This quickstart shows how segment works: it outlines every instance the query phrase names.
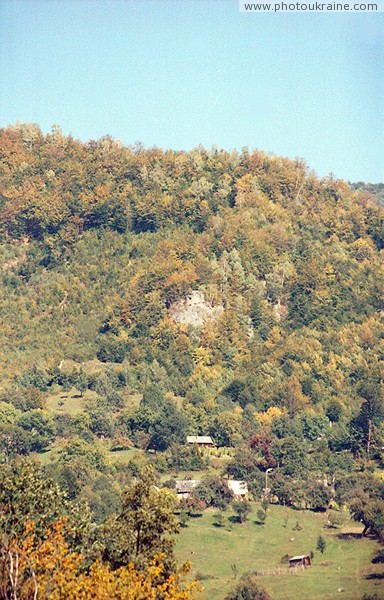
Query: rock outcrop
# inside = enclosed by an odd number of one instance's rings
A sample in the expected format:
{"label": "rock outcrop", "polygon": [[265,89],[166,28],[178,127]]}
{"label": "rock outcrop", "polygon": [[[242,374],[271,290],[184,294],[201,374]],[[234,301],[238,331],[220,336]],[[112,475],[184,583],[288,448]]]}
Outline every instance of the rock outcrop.
{"label": "rock outcrop", "polygon": [[172,304],[169,310],[170,317],[173,321],[197,327],[204,325],[208,320],[217,319],[224,310],[222,306],[214,306],[210,303],[205,301],[204,294],[199,291],[192,291],[190,295],[185,300],[180,300]]}

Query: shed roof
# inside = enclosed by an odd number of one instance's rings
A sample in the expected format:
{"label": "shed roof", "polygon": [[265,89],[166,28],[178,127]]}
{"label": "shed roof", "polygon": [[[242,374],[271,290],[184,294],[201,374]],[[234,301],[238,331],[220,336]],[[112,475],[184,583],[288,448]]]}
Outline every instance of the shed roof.
{"label": "shed roof", "polygon": [[212,438],[209,436],[187,436],[187,443],[194,444],[194,443],[201,444],[212,444],[213,442]]}
{"label": "shed roof", "polygon": [[176,492],[179,493],[190,493],[193,489],[199,485],[200,481],[201,480],[179,480],[177,481],[176,482]]}
{"label": "shed roof", "polygon": [[311,556],[308,554],[305,555],[295,556],[289,559],[291,561],[304,560],[302,559],[307,558]]}

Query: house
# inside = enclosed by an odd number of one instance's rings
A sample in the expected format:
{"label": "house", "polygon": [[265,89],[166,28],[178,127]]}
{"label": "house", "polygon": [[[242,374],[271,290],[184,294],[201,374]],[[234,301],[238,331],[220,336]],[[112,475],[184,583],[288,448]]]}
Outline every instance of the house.
{"label": "house", "polygon": [[187,444],[195,444],[202,447],[212,447],[213,445],[213,441],[211,437],[209,436],[187,436]]}
{"label": "house", "polygon": [[301,566],[303,567],[307,567],[311,566],[311,559],[310,555],[304,555],[300,556],[295,556],[289,559],[290,568],[291,567],[297,567]]}
{"label": "house", "polygon": [[178,499],[187,498],[188,498],[190,494],[193,490],[195,488],[199,485],[200,481],[201,480],[177,480],[176,483],[175,487]]}
{"label": "house", "polygon": [[234,480],[228,480],[227,483],[228,487],[233,493],[236,500],[244,499],[244,497],[248,494],[248,490],[247,483],[242,481]]}
{"label": "house", "polygon": [[[200,484],[200,480],[177,480],[175,486],[178,499],[188,498],[192,491]],[[233,492],[235,500],[240,500],[245,498],[246,494],[248,494],[248,488],[246,483],[242,481],[232,480],[228,480],[226,481],[228,488]]]}

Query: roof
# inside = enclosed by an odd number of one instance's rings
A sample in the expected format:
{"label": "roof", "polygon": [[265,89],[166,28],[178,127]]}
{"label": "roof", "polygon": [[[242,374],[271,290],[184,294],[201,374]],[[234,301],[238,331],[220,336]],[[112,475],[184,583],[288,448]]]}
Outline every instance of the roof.
{"label": "roof", "polygon": [[177,481],[176,482],[176,492],[179,493],[189,493],[200,484],[200,480],[179,480]]}
{"label": "roof", "polygon": [[308,554],[305,555],[295,556],[289,559],[291,561],[304,560],[302,559],[307,558],[311,556]]}
{"label": "roof", "polygon": [[232,480],[228,480],[227,485],[228,483],[228,487],[234,494],[236,496],[244,495],[248,493],[248,490],[247,483],[242,481]]}
{"label": "roof", "polygon": [[187,436],[187,443],[194,444],[194,443],[201,444],[213,444],[213,439],[209,436]]}

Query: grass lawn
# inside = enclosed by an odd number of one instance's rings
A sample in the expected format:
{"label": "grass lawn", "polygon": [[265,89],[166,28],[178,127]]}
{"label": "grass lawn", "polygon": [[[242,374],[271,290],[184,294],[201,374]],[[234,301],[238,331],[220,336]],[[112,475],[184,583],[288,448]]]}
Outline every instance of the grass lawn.
{"label": "grass lawn", "polygon": [[[360,538],[362,527],[346,518],[346,523],[336,530],[324,527],[327,520],[325,514],[318,514],[308,511],[298,511],[277,506],[270,506],[265,525],[257,524],[256,510],[260,507],[254,503],[253,510],[245,524],[230,522],[231,512],[225,512],[225,523],[223,527],[214,526],[213,512],[208,511],[201,517],[189,519],[177,539],[176,552],[179,561],[191,560],[192,564],[191,577],[200,579],[204,589],[203,597],[207,600],[222,600],[243,573],[251,571],[274,570],[283,567],[280,560],[286,553],[290,556],[315,553],[311,567],[296,574],[260,576],[260,582],[276,600],[331,600],[338,598],[349,600],[358,600],[366,593],[376,593],[380,599],[384,599],[383,582],[384,575],[382,565],[373,565],[370,561],[379,546],[375,540]],[[323,555],[316,550],[317,540],[320,534],[326,539],[326,548]]]}
{"label": "grass lawn", "polygon": [[57,446],[51,446],[50,449],[43,452],[31,452],[30,456],[33,460],[38,462],[41,466],[45,466],[56,460],[58,457],[58,453],[61,449]]}
{"label": "grass lawn", "polygon": [[48,411],[54,414],[66,414],[74,416],[83,411],[83,402],[94,396],[94,393],[88,390],[84,395],[84,398],[81,398],[80,394],[74,387],[68,392],[61,392],[48,396],[46,400],[46,407]]}
{"label": "grass lawn", "polygon": [[115,464],[116,462],[127,463],[138,453],[143,453],[136,448],[129,448],[123,450],[109,451],[108,456],[111,463]]}

